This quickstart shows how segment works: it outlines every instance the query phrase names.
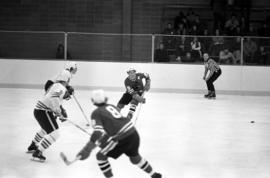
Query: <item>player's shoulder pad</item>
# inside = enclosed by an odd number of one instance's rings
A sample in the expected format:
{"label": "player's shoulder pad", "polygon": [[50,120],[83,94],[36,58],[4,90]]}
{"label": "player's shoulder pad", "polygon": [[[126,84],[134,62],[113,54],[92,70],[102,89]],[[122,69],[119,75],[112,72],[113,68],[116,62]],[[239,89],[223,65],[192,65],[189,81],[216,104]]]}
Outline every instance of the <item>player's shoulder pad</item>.
{"label": "player's shoulder pad", "polygon": [[100,112],[98,108],[96,108],[91,114],[91,119],[96,119],[99,114],[99,112]]}

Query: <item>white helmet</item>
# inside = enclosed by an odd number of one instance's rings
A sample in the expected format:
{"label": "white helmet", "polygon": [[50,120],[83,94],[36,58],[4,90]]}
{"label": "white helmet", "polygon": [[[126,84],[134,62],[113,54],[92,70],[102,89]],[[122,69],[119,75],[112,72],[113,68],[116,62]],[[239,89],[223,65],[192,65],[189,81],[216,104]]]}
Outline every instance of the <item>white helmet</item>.
{"label": "white helmet", "polygon": [[106,103],[107,101],[107,97],[104,91],[105,90],[100,89],[98,90],[93,90],[92,93],[91,99],[94,104],[99,104]]}
{"label": "white helmet", "polygon": [[65,70],[61,71],[56,77],[55,79],[56,83],[58,81],[63,81],[68,83],[70,80],[71,76],[70,72],[66,71],[68,70]]}
{"label": "white helmet", "polygon": [[77,65],[76,62],[68,62],[66,65],[65,69],[67,69],[71,71],[72,70],[76,70],[77,69]]}
{"label": "white helmet", "polygon": [[133,68],[129,68],[127,71],[128,75],[130,72],[135,72],[137,71]]}

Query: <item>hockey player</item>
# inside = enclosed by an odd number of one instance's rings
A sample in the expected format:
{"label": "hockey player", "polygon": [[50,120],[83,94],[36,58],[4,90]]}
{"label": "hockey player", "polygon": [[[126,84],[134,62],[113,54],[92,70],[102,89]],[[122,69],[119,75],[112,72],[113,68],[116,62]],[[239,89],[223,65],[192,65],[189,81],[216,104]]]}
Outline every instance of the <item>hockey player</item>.
{"label": "hockey player", "polygon": [[108,160],[109,157],[116,159],[122,155],[122,154],[126,154],[129,158],[132,164],[136,165],[151,176],[151,178],[162,178],[161,174],[154,171],[152,167],[139,153],[140,138],[138,133],[136,129],[133,125],[130,119],[123,117],[120,112],[118,108],[113,105],[107,103],[108,98],[106,96],[103,90],[95,90],[92,94],[92,99],[93,104],[98,107],[92,112],[91,117],[91,122],[92,120],[94,130],[87,144],[83,148],[77,155],[77,159],[84,160],[89,157],[90,154],[93,149],[98,146],[101,149],[97,152],[96,157],[99,167],[106,178],[113,178],[113,175],[110,164]]}
{"label": "hockey player", "polygon": [[[76,75],[77,69],[78,71],[77,64],[74,62],[68,62],[66,65],[64,70],[63,70],[58,74],[51,79],[47,81],[44,87],[46,93],[48,90],[52,85],[54,83],[60,78],[61,78],[62,75],[67,75],[69,79],[68,81],[68,85],[66,87],[70,94],[72,95],[74,92],[74,91],[73,87],[69,85],[70,80],[75,73]],[[67,100],[69,97],[70,96],[67,96]]]}
{"label": "hockey player", "polygon": [[[144,99],[143,94],[145,91],[149,91],[151,81],[149,75],[146,73],[136,73],[136,70],[132,68],[130,68],[127,72],[128,76],[125,80],[124,82],[126,89],[126,91],[121,98],[118,103],[117,106],[120,110],[126,105],[130,103],[130,106],[127,118],[132,119],[134,113],[139,103],[145,103],[145,97]],[[143,79],[144,81],[145,79],[145,85],[144,83]]]}
{"label": "hockey player", "polygon": [[[216,98],[216,94],[214,84],[213,84],[216,79],[220,76],[222,72],[220,66],[212,59],[211,59],[207,53],[204,53],[203,57],[204,59],[205,70],[203,78],[206,82],[208,91],[208,94],[205,95],[205,98],[211,99],[215,99]],[[208,71],[210,71],[208,75],[207,76]]]}
{"label": "hockey player", "polygon": [[70,75],[66,74],[62,74],[48,90],[47,92],[37,103],[34,110],[34,115],[41,128],[41,130],[37,132],[33,139],[31,144],[28,148],[28,152],[33,152],[32,157],[37,159],[44,162],[46,158],[43,156],[42,152],[55,142],[59,136],[58,130],[57,117],[63,122],[67,116],[66,112],[61,106],[63,100],[68,94],[66,87],[68,84]]}

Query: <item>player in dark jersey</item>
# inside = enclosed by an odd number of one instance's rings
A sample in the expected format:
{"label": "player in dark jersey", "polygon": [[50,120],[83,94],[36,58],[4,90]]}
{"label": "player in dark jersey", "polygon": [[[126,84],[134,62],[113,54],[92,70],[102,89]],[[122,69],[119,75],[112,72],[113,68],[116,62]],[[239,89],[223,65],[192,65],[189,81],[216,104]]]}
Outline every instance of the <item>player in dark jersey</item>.
{"label": "player in dark jersey", "polygon": [[88,143],[84,147],[77,155],[77,158],[81,160],[88,158],[91,152],[96,146],[100,147],[100,151],[97,152],[96,156],[98,163],[98,165],[106,178],[113,178],[113,175],[110,164],[108,160],[109,157],[116,159],[122,155],[122,154],[126,154],[129,158],[131,162],[147,173],[153,178],[162,178],[161,174],[153,171],[152,167],[139,153],[139,149],[140,139],[139,135],[137,131],[133,125],[130,119],[123,117],[116,106],[107,103],[107,98],[105,95],[103,90],[94,90],[92,96],[92,103],[98,107],[92,112],[91,119],[94,130]]}
{"label": "player in dark jersey", "polygon": [[[126,89],[126,91],[121,98],[118,103],[117,106],[120,110],[126,105],[130,104],[129,112],[128,113],[127,118],[132,118],[135,111],[139,103],[145,103],[145,97],[144,99],[143,94],[145,91],[149,91],[151,81],[149,75],[146,73],[136,73],[136,70],[132,68],[127,71],[128,75],[124,82]],[[145,81],[145,85],[144,83]]]}
{"label": "player in dark jersey", "polygon": [[[205,97],[210,99],[212,98],[216,98],[215,88],[213,84],[216,79],[220,76],[222,72],[220,67],[213,59],[212,60],[206,52],[203,56],[204,60],[205,70],[203,78],[206,82],[208,91],[208,94],[205,95]],[[208,75],[207,77],[208,70],[209,71],[210,71]]]}

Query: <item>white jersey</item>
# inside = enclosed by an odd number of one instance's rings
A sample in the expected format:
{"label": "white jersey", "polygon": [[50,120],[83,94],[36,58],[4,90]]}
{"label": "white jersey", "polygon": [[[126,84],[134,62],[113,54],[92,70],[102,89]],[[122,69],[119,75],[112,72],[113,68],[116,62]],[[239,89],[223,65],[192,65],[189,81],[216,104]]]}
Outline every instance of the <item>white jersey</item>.
{"label": "white jersey", "polygon": [[60,83],[54,83],[45,95],[39,100],[38,101],[35,108],[40,110],[44,110],[51,111],[57,114],[60,114],[61,112],[60,105],[62,104],[63,100],[63,98],[67,90],[65,86],[64,86]]}
{"label": "white jersey", "polygon": [[63,76],[68,76],[68,82],[66,83],[70,83],[69,82],[72,77],[72,75],[70,71],[66,69],[63,70],[51,79],[51,82],[52,80],[55,84],[55,82],[61,80]]}

